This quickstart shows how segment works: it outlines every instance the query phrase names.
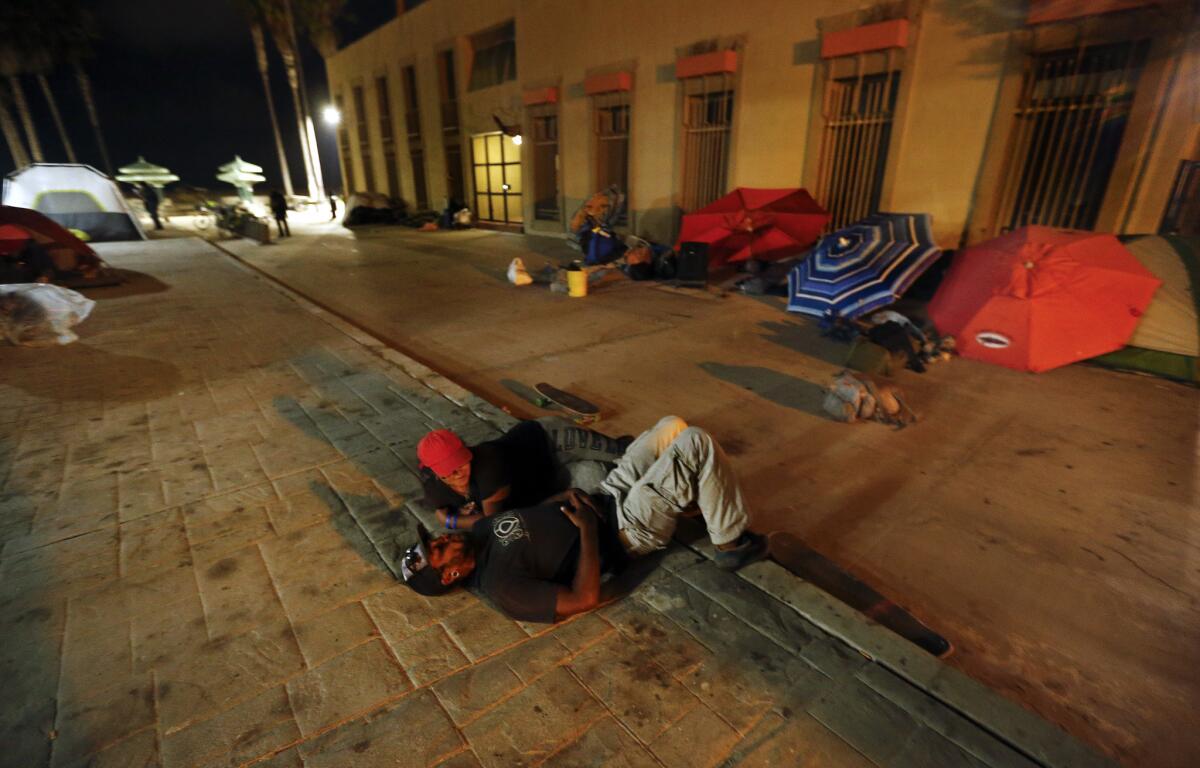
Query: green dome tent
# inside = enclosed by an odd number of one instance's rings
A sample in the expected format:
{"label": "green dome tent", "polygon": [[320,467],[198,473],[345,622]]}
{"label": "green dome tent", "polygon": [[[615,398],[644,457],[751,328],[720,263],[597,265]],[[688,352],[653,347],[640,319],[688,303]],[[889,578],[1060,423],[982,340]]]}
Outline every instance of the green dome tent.
{"label": "green dome tent", "polygon": [[1172,379],[1200,383],[1200,292],[1200,237],[1139,235],[1120,237],[1125,245],[1162,283],[1125,348],[1093,359],[1097,363],[1109,367],[1144,372]]}

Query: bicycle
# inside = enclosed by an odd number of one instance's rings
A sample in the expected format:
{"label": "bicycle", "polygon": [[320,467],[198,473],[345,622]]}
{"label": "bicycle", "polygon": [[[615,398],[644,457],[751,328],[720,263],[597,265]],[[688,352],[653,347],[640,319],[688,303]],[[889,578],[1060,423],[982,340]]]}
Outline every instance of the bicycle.
{"label": "bicycle", "polygon": [[217,216],[207,204],[198,204],[195,209],[193,220],[193,225],[196,230],[200,232],[205,232],[214,226],[217,222]]}

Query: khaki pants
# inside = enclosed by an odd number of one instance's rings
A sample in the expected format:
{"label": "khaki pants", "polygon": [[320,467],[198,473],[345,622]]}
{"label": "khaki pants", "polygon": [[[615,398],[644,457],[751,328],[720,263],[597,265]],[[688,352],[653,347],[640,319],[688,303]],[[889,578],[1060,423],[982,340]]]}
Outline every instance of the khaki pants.
{"label": "khaki pants", "polygon": [[686,508],[697,504],[705,521],[709,536],[715,546],[734,542],[747,527],[748,519],[743,498],[729,461],[715,440],[703,429],[688,426],[681,418],[668,415],[634,441],[601,486],[601,490],[616,498],[618,524],[633,555],[642,555],[666,547],[676,527],[677,519]]}

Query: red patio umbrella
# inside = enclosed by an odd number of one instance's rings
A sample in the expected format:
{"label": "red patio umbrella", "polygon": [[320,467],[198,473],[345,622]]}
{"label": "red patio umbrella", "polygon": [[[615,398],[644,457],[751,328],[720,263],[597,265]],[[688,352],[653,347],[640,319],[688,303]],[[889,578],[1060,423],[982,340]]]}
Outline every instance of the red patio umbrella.
{"label": "red patio umbrella", "polygon": [[685,242],[705,242],[710,244],[709,257],[711,266],[751,259],[773,260],[800,253],[815,242],[831,217],[803,188],[772,189],[738,188],[708,205],[683,217],[680,235],[676,247]]}
{"label": "red patio umbrella", "polygon": [[1020,370],[1040,372],[1119,349],[1126,344],[1160,283],[1113,235],[1029,226],[959,252],[929,307],[929,315],[940,332],[955,335],[959,352],[965,356]]}

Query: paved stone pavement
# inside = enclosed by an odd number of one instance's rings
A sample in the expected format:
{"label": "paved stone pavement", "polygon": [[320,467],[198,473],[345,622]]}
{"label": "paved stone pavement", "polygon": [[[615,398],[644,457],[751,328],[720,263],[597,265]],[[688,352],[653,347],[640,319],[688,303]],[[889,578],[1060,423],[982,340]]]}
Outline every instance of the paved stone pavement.
{"label": "paved stone pavement", "polygon": [[0,348],[0,733],[0,766],[261,766],[265,767],[601,765],[626,766],[1008,766],[1103,764],[1064,735],[792,580],[768,562],[731,576],[712,567],[702,547],[674,546],[630,597],[556,627],[512,622],[467,592],[425,600],[395,582],[393,560],[425,512],[415,506],[414,443],[429,427],[454,427],[469,441],[494,435],[510,421],[506,415],[267,282],[200,240],[173,240],[105,247],[104,257],[135,274],[125,286],[91,292],[98,304],[74,345],[51,349]]}

